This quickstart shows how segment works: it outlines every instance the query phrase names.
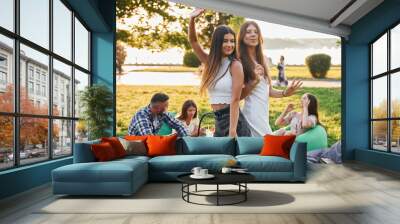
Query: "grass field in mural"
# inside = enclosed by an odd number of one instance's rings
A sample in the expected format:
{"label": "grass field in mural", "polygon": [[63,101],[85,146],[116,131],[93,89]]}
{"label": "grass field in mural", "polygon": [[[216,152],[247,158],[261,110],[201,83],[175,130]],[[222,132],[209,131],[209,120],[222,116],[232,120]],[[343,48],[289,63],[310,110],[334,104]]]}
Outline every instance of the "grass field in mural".
{"label": "grass field in mural", "polygon": [[[179,112],[184,101],[188,99],[194,100],[197,104],[200,115],[211,110],[206,96],[200,96],[198,87],[194,86],[167,86],[163,87],[157,86],[140,86],[118,85],[117,88],[117,131],[118,135],[125,135],[127,131],[132,115],[139,109],[148,104],[152,95],[157,92],[164,92],[170,96],[168,111]],[[330,145],[341,139],[340,121],[341,123],[341,92],[340,88],[303,88],[293,96],[284,98],[270,98],[270,123],[273,130],[278,129],[273,123],[289,102],[294,102],[296,105],[296,110],[300,111],[299,105],[301,95],[307,92],[313,94],[318,97],[320,103],[319,112],[321,123],[326,127],[328,134],[328,140]],[[213,117],[208,117],[203,122],[202,127],[211,127],[213,123]]]}

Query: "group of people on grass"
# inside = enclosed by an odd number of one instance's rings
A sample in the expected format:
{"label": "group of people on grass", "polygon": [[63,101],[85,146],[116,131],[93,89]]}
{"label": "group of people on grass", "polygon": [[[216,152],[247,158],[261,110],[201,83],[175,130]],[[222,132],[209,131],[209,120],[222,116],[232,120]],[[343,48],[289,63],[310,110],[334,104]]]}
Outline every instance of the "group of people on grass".
{"label": "group of people on grass", "polygon": [[[279,126],[289,126],[289,128],[283,128],[272,132],[269,122],[269,97],[279,98],[291,96],[301,87],[302,82],[297,80],[292,81],[284,90],[274,89],[267,65],[267,59],[263,52],[262,46],[263,40],[260,29],[256,22],[250,21],[245,22],[241,27],[238,36],[229,26],[223,25],[218,26],[213,33],[209,52],[204,51],[197,39],[195,24],[195,19],[203,13],[205,9],[196,9],[190,14],[189,31],[189,42],[200,61],[205,65],[201,75],[200,94],[208,93],[208,97],[211,108],[215,116],[215,137],[226,136],[236,137],[241,136],[263,136],[267,134],[282,135],[299,135],[320,123],[318,115],[318,102],[316,97],[306,92],[300,99],[301,111],[294,111],[294,104],[290,103],[274,123]],[[190,99],[183,104],[181,113],[177,118],[167,112],[169,97],[163,93],[156,93],[152,98],[149,105],[139,110],[133,117],[127,133],[133,135],[151,135],[157,133],[164,121],[180,136],[196,136],[204,134],[204,130],[198,128],[199,122],[197,115],[197,105]],[[240,109],[239,102],[244,99],[244,105]]]}

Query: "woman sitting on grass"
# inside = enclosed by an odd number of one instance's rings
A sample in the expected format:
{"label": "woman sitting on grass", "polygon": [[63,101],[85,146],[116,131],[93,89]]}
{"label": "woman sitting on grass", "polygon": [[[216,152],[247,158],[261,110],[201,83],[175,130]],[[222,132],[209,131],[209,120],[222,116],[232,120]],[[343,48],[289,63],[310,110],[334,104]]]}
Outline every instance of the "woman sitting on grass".
{"label": "woman sitting on grass", "polygon": [[[182,106],[181,113],[177,118],[178,120],[182,122],[183,126],[186,127],[189,132],[190,137],[191,136],[199,136],[198,132],[199,124],[199,120],[197,116],[197,107],[196,103],[192,100],[186,100],[183,104]],[[200,135],[204,135],[204,129],[200,130]]]}
{"label": "woman sitting on grass", "polygon": [[301,98],[301,102],[302,111],[300,112],[293,111],[294,109],[294,104],[288,104],[286,108],[278,118],[275,122],[275,125],[280,126],[284,126],[291,125],[289,130],[282,128],[274,132],[275,135],[299,135],[304,133],[308,130],[314,127],[317,125],[321,125],[318,115],[318,102],[317,98],[313,95],[309,93],[305,93]]}

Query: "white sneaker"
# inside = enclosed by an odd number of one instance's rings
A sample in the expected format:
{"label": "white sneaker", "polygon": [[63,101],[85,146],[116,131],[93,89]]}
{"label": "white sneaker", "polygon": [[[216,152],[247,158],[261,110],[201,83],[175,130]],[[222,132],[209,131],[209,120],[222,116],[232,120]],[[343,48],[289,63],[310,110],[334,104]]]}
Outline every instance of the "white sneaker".
{"label": "white sneaker", "polygon": [[326,158],[320,158],[321,162],[324,163],[328,164],[332,164],[335,162],[331,160],[332,159]]}

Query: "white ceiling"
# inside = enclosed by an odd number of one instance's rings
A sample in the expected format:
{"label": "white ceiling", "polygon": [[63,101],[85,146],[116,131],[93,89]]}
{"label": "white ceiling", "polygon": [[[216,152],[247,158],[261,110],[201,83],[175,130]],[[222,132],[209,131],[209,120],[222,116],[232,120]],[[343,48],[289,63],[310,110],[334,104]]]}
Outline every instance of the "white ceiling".
{"label": "white ceiling", "polygon": [[[350,26],[378,5],[384,1],[382,0],[294,0],[206,0],[172,0],[170,1],[181,3],[192,6],[199,7],[246,17],[273,23],[325,33],[345,37],[349,35],[351,31]],[[353,3],[345,10],[334,20],[335,16],[349,3]]]}
{"label": "white ceiling", "polygon": [[226,1],[250,5],[255,7],[259,7],[273,9],[295,14],[317,18],[321,19],[328,20],[334,16],[339,10],[347,4],[351,0],[290,0],[286,1],[278,0],[254,0],[246,2],[242,0],[228,0]]}

